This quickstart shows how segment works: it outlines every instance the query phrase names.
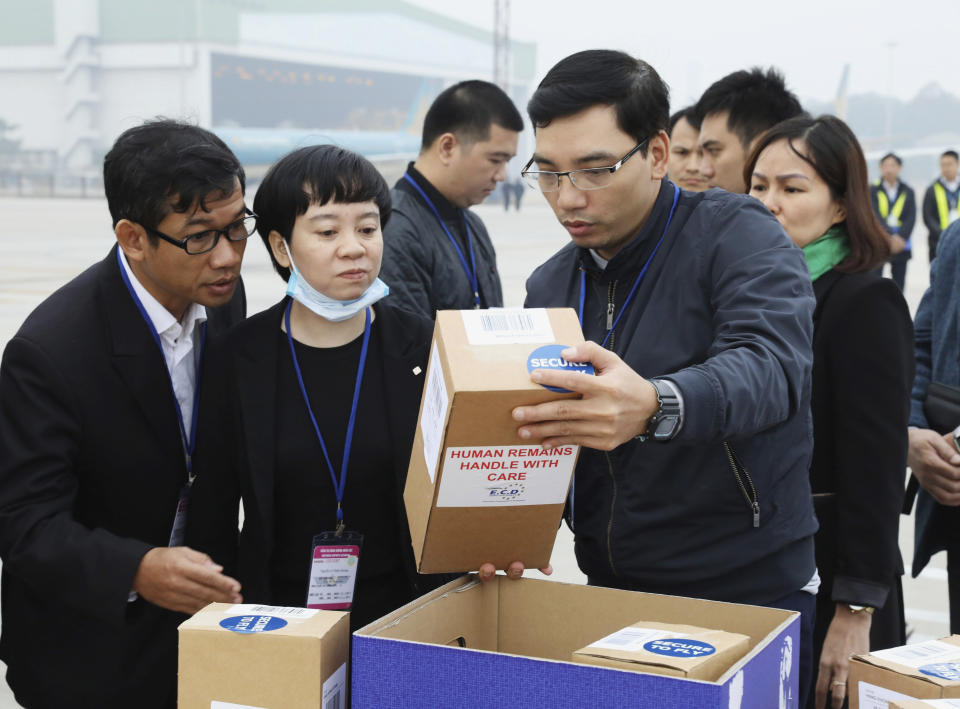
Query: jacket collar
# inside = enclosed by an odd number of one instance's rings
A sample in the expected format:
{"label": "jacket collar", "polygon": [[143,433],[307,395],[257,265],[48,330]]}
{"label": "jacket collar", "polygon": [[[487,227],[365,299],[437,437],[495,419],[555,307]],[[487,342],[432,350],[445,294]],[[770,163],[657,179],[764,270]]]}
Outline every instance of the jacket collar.
{"label": "jacket collar", "polygon": [[667,220],[673,202],[674,186],[669,180],[663,179],[650,214],[638,233],[619,250],[608,263],[606,269],[601,269],[587,248],[578,248],[580,265],[589,273],[613,277],[617,277],[637,270],[642,266],[642,262],[659,239]]}
{"label": "jacket collar", "polygon": [[[443,220],[448,222],[452,221],[456,222],[461,219],[462,211],[454,205],[419,171],[414,167],[414,163],[410,162],[407,167],[407,172],[416,183],[427,195],[433,203]],[[405,178],[401,177],[395,185],[396,189],[406,192],[419,202],[423,201],[422,197]]]}

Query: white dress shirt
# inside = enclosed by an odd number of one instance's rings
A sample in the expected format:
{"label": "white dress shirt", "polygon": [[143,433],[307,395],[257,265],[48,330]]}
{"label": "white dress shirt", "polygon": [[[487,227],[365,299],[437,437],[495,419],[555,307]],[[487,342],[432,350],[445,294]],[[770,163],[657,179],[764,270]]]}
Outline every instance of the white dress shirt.
{"label": "white dress shirt", "polygon": [[191,430],[197,367],[199,356],[199,347],[195,347],[195,342],[200,336],[200,326],[207,318],[205,307],[197,303],[191,303],[180,322],[145,289],[131,269],[124,254],[121,259],[130,282],[159,336],[163,353],[183,419],[185,430],[188,436]]}

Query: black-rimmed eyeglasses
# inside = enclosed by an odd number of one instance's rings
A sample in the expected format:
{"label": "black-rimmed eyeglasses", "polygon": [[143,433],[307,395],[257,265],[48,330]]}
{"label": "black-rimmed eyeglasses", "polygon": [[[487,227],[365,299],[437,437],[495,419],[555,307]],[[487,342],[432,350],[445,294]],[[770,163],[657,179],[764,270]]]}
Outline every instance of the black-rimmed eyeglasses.
{"label": "black-rimmed eyeglasses", "polygon": [[528,185],[545,193],[559,191],[560,177],[567,176],[573,186],[581,190],[596,190],[605,188],[611,184],[614,174],[622,167],[624,163],[647,143],[648,139],[638,144],[613,165],[605,167],[589,168],[558,172],[529,170],[530,165],[535,161],[532,157],[520,173]]}
{"label": "black-rimmed eyeglasses", "polygon": [[222,229],[212,229],[199,232],[189,235],[181,239],[176,239],[156,229],[144,225],[144,229],[149,233],[182,249],[190,255],[197,255],[205,253],[214,249],[219,241],[221,235],[233,242],[243,241],[255,233],[257,217],[251,210],[245,208],[246,216],[230,224]]}

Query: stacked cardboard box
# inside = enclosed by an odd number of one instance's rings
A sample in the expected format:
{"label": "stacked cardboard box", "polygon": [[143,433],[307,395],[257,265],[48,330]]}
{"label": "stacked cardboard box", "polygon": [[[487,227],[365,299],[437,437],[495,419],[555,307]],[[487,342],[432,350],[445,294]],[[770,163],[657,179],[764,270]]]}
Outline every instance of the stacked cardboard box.
{"label": "stacked cardboard box", "polygon": [[349,651],[349,617],[347,613],[312,609],[213,603],[179,626],[178,709],[345,709],[347,697],[347,663]]}

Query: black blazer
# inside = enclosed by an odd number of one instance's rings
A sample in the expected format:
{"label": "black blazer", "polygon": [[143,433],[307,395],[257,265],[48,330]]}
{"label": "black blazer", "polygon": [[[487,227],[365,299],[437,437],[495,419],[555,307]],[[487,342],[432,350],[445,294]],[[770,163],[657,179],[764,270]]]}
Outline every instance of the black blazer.
{"label": "black blazer", "polygon": [[903,572],[898,543],[899,512],[902,506],[907,447],[907,425],[914,365],[912,323],[905,300],[893,282],[868,273],[846,274],[833,270],[813,282],[818,305],[814,314],[814,358],[812,400],[814,443],[811,482],[822,527],[816,538],[818,562],[826,591],[832,583],[833,601],[883,607],[891,584]]}
{"label": "black blazer", "polygon": [[[0,657],[8,666],[7,678],[18,700],[29,707],[171,707],[175,702],[177,624],[185,618],[140,599],[128,604],[128,595],[141,558],[153,546],[167,546],[179,492],[186,478],[181,438],[163,357],[122,280],[114,246],[107,257],[53,294],[36,308],[6,347],[0,369],[0,554],[3,558]],[[245,305],[242,288],[230,305],[209,313],[208,330],[212,334],[243,317]]]}
{"label": "black blazer", "polygon": [[[210,351],[211,375],[204,384],[203,407],[195,464],[197,475],[193,488],[186,540],[188,545],[206,552],[241,582],[245,602],[273,603],[270,577],[276,516],[283,511],[275,510],[274,495],[276,381],[279,357],[289,355],[279,347],[279,335],[286,299],[237,326]],[[383,398],[395,448],[393,471],[398,491],[404,490],[434,324],[427,319],[381,302],[376,305],[372,336],[381,338],[384,360],[380,363],[387,386]],[[418,595],[446,581],[450,577],[417,575],[402,497],[398,495],[396,509],[399,527],[405,534],[398,544],[411,592]],[[244,511],[244,526],[238,537],[238,507],[242,498]]]}

